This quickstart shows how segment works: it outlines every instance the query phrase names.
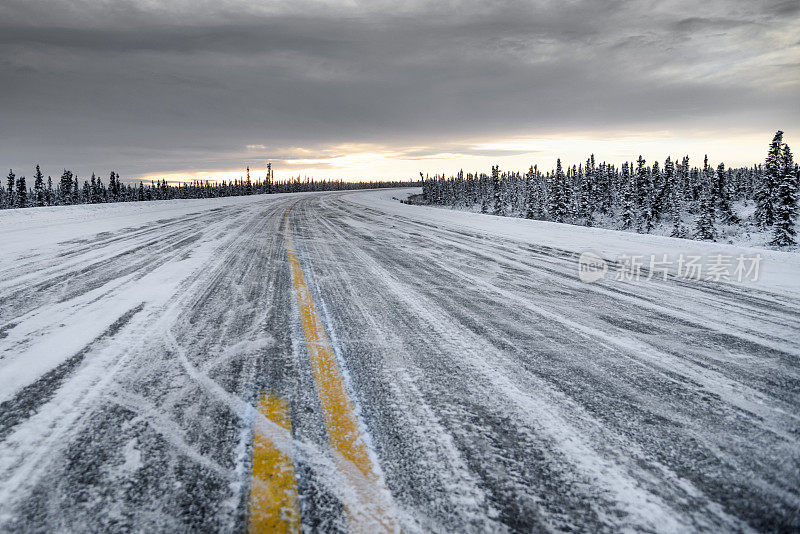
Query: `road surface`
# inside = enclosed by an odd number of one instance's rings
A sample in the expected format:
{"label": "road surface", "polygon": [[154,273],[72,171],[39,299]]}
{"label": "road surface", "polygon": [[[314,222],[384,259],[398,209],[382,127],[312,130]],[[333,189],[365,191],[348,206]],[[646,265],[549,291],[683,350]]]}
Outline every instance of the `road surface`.
{"label": "road surface", "polygon": [[544,234],[521,240],[479,226],[491,217],[392,203],[385,192],[288,195],[166,203],[111,209],[53,208],[8,220],[0,285],[0,531],[239,531],[277,528],[328,531],[480,532],[493,531],[788,531],[800,529],[800,298],[754,286],[670,280],[580,282],[574,245],[554,246],[545,226],[523,220],[508,223]]}

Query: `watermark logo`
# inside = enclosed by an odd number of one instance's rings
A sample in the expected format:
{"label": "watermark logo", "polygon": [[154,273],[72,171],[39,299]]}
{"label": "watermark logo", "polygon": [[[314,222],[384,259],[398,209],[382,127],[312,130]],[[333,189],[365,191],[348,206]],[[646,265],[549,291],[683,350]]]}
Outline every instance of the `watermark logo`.
{"label": "watermark logo", "polygon": [[[736,256],[720,254],[713,254],[707,256],[684,254],[672,257],[666,254],[638,255],[621,255],[611,264],[613,279],[619,281],[636,281],[658,279],[666,280],[670,278],[688,280],[719,282],[719,281],[754,282],[758,281],[762,256],[758,253],[750,255],[740,254]],[[586,251],[579,256],[578,272],[581,282],[592,283],[604,279],[610,270],[609,263],[596,253]]]}
{"label": "watermark logo", "polygon": [[600,256],[592,252],[582,252],[579,258],[578,272],[580,280],[585,283],[592,283],[597,281],[603,279],[608,271],[608,263]]}

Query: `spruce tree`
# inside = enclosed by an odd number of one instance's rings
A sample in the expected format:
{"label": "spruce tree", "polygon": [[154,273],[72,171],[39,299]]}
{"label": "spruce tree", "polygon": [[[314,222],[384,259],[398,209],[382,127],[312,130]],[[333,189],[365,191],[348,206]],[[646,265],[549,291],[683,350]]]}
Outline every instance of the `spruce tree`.
{"label": "spruce tree", "polygon": [[781,158],[782,170],[781,174],[782,178],[776,189],[774,211],[775,220],[773,227],[773,238],[770,244],[776,246],[788,246],[797,244],[796,235],[796,227],[798,208],[798,191],[800,187],[800,175],[798,169],[793,163],[793,158],[789,146],[784,144],[782,150]]}
{"label": "spruce tree", "polygon": [[567,177],[564,190],[567,196],[567,219],[570,223],[574,223],[579,216],[580,200],[579,196],[580,192],[579,174],[582,174],[582,168],[579,172],[578,167],[574,166],[567,168]]}
{"label": "spruce tree", "polygon": [[36,168],[34,176],[34,199],[35,205],[40,207],[45,205],[45,193],[43,176],[40,169],[40,165],[36,165]]}
{"label": "spruce tree", "polygon": [[641,233],[643,232],[650,233],[654,226],[655,217],[654,210],[654,196],[653,173],[650,168],[644,165],[645,161],[640,155],[637,164],[637,202],[639,210],[639,215],[637,228],[637,232]]}
{"label": "spruce tree", "polygon": [[594,173],[593,163],[590,157],[586,162],[585,170],[579,167],[578,172],[578,190],[579,194],[578,199],[578,217],[583,220],[584,225],[591,227],[594,223],[593,219],[594,205],[594,193],[593,189]]}
{"label": "spruce tree", "polygon": [[725,168],[724,163],[720,163],[717,168],[715,187],[715,197],[717,210],[719,214],[721,222],[725,224],[734,224],[738,222],[738,218],[733,212],[730,199],[729,187],[727,181],[728,174]]}
{"label": "spruce tree", "polygon": [[499,164],[492,167],[492,183],[494,199],[492,214],[496,215],[501,215],[504,210],[500,179],[499,174]]}
{"label": "spruce tree", "polygon": [[[695,166],[689,172],[687,182],[687,187],[685,191],[685,200],[694,202],[699,200],[702,187],[700,172]],[[693,209],[694,203],[689,207]]]}
{"label": "spruce tree", "polygon": [[566,217],[569,213],[569,200],[567,192],[567,179],[562,167],[560,158],[558,157],[555,172],[552,178],[553,187],[552,190],[552,197],[553,207],[551,211],[555,222],[564,223]]}
{"label": "spruce tree", "polygon": [[661,186],[660,197],[658,201],[660,212],[672,212],[672,208],[671,206],[673,197],[672,193],[673,189],[676,185],[675,166],[670,157],[668,156],[665,161],[663,172],[661,179]]}
{"label": "spruce tree", "polygon": [[16,181],[16,186],[15,205],[18,207],[25,207],[27,204],[27,191],[26,180],[24,176],[19,176]]}
{"label": "spruce tree", "polygon": [[534,217],[541,220],[547,220],[547,202],[546,183],[544,178],[536,165],[534,165],[534,192],[536,201]]}
{"label": "spruce tree", "polygon": [[635,218],[635,210],[634,206],[635,200],[635,189],[636,185],[634,176],[630,172],[629,162],[625,162],[622,167],[623,195],[622,218],[622,229],[629,229],[633,227]]}
{"label": "spruce tree", "polygon": [[462,206],[466,205],[466,192],[463,168],[458,173],[455,181],[453,185],[453,195],[452,206],[455,207]]}
{"label": "spruce tree", "polygon": [[63,173],[61,173],[61,179],[58,184],[59,194],[60,199],[62,204],[72,204],[72,171],[69,171],[65,168]]}
{"label": "spruce tree", "polygon": [[486,176],[482,173],[480,180],[481,211],[484,215],[489,213],[489,184]]}
{"label": "spruce tree", "polygon": [[6,203],[9,208],[15,206],[15,197],[14,190],[16,183],[16,176],[11,168],[7,177],[7,187],[6,191],[7,197],[7,201]]}
{"label": "spruce tree", "polygon": [[525,190],[526,194],[525,199],[525,218],[530,219],[534,219],[536,215],[536,211],[538,202],[538,199],[535,193],[535,189],[536,185],[534,183],[535,171],[532,165],[526,175],[525,184]]}
{"label": "spruce tree", "polygon": [[[672,200],[671,190],[674,179],[674,164],[669,156],[664,163],[664,169],[660,171],[657,168],[657,162],[654,163],[653,171],[654,179],[654,202],[653,206],[655,221],[660,221],[665,214],[671,211],[671,198]],[[669,171],[666,166],[670,167]]]}
{"label": "spruce tree", "polygon": [[782,161],[782,147],[783,131],[777,131],[769,147],[763,173],[761,174],[759,183],[755,194],[756,208],[754,215],[757,223],[763,228],[767,228],[773,225],[775,221],[774,204],[777,186],[782,182],[782,174],[783,170]]}
{"label": "spruce tree", "polygon": [[113,170],[109,176],[109,184],[108,191],[111,202],[115,202],[119,200],[120,192],[120,185],[118,176]]}
{"label": "spruce tree", "polygon": [[638,212],[637,223],[637,232],[642,234],[645,230],[649,233],[652,222],[652,178],[650,169],[646,167],[644,158],[640,155],[637,160],[635,179],[636,179],[636,208]]}
{"label": "spruce tree", "polygon": [[108,202],[108,191],[103,183],[101,178],[98,175],[97,180],[97,186],[98,202]]}
{"label": "spruce tree", "polygon": [[604,215],[612,215],[614,206],[618,180],[618,172],[611,164],[602,163],[599,169],[599,176],[601,176],[603,181],[602,193],[600,203],[600,209]]}
{"label": "spruce tree", "polygon": [[97,181],[96,177],[93,172],[90,179],[90,186],[89,203],[97,203],[99,195],[98,194]]}
{"label": "spruce tree", "polygon": [[640,154],[637,160],[635,173],[636,185],[636,208],[641,212],[644,205],[646,197],[648,193],[647,182],[648,178],[645,174],[645,166],[646,162]]}
{"label": "spruce tree", "polygon": [[430,184],[430,180],[429,180],[424,177],[421,171],[420,174],[422,185],[422,199],[424,203],[428,204],[432,203],[432,196]]}
{"label": "spruce tree", "polygon": [[705,180],[701,191],[700,206],[700,214],[697,220],[695,234],[695,239],[710,240],[714,240],[716,236],[715,221],[716,217],[712,191],[713,185],[709,180]]}
{"label": "spruce tree", "polygon": [[[688,176],[688,158],[684,157],[683,161],[679,164],[675,173],[671,175],[670,196],[670,207],[672,215],[673,229],[672,227],[671,237],[685,237],[685,231],[681,222],[683,202],[683,190],[685,182]],[[669,166],[671,167],[671,163],[668,157]],[[665,172],[667,167],[665,164]]]}

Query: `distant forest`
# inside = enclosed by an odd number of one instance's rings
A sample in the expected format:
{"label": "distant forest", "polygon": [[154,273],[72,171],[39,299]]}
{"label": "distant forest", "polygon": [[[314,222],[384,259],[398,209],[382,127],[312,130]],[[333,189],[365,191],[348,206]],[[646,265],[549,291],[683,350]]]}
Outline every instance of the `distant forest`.
{"label": "distant forest", "polygon": [[[800,188],[800,173],[788,145],[783,142],[783,132],[778,131],[769,145],[766,162],[749,167],[726,168],[723,162],[715,166],[705,158],[702,167],[690,166],[689,157],[674,161],[668,156],[662,165],[656,160],[650,166],[641,155],[637,161],[616,165],[596,162],[593,155],[583,164],[564,167],[559,158],[554,169],[544,172],[533,166],[525,173],[500,171],[498,166],[492,166],[491,174],[459,172],[456,176],[421,176],[423,194],[418,202],[498,215],[667,235],[692,239],[715,240],[744,232],[770,232],[768,244],[778,247],[797,246],[798,192]],[[305,179],[274,180],[270,164],[265,179],[252,181],[248,167],[246,178],[227,182],[195,181],[174,185],[161,181],[135,185],[123,183],[115,172],[110,173],[107,185],[94,174],[81,184],[73,172],[65,169],[56,185],[49,176],[45,179],[37,164],[31,188],[25,178],[10,171],[4,186],[0,183],[0,208],[5,208],[239,196],[243,195],[419,186],[420,181],[386,181],[352,182]]]}
{"label": "distant forest", "polygon": [[424,177],[422,203],[478,211],[489,214],[651,233],[656,232],[675,237],[712,240],[738,233],[744,228],[759,232],[769,232],[769,245],[785,247],[797,244],[796,227],[800,178],[789,147],[783,140],[783,132],[778,131],[769,146],[765,163],[743,168],[726,168],[723,162],[713,167],[706,157],[702,167],[691,166],[687,156],[676,162],[668,157],[661,165],[657,160],[650,165],[640,156],[636,162],[623,163],[621,167],[606,163],[597,163],[593,155],[583,164],[564,167],[559,158],[554,169],[544,173],[533,165],[526,174],[501,172],[497,166],[492,167],[491,174],[466,174],[462,171],[452,177]]}
{"label": "distant forest", "polygon": [[195,181],[172,185],[163,180],[146,184],[140,181],[137,185],[123,183],[118,173],[110,172],[107,186],[95,173],[81,184],[77,175],[65,168],[57,184],[49,176],[45,179],[37,164],[32,184],[28,184],[25,176],[18,176],[10,169],[4,186],[0,183],[0,209],[44,206],[122,202],[134,202],[158,200],[212,198],[261,194],[327,191],[419,186],[420,182],[400,181],[382,181],[348,182],[337,180],[320,180],[295,178],[286,180],[274,180],[271,164],[268,164],[265,180],[251,180],[249,167],[246,171],[246,178],[226,182]]}

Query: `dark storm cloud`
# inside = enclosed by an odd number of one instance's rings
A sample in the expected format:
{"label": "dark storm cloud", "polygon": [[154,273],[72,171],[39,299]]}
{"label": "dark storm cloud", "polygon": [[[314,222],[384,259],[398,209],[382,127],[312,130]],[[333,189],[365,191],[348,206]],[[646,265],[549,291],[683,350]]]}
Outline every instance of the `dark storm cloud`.
{"label": "dark storm cloud", "polygon": [[234,26],[217,24],[186,27],[168,25],[151,28],[95,28],[91,30],[57,26],[38,28],[3,26],[0,22],[0,44],[10,46],[15,44],[34,47],[53,47],[68,50],[90,52],[117,53],[155,52],[163,54],[187,54],[214,53],[238,55],[248,55],[287,50],[317,56],[332,56],[347,51],[348,34],[359,29],[357,25],[344,23],[334,28],[325,28],[326,20],[276,17],[260,23],[243,22]]}
{"label": "dark storm cloud", "polygon": [[456,154],[468,156],[504,157],[534,153],[539,151],[526,149],[525,150],[511,149],[492,149],[478,148],[469,145],[440,143],[440,145],[428,147],[402,150],[400,156],[405,160],[422,160],[443,154]]}
{"label": "dark storm cloud", "polygon": [[[798,75],[780,66],[798,62],[796,2],[757,1],[667,2],[642,1],[436,2],[405,3],[401,10],[389,3],[351,4],[292,2],[285,5],[242,2],[117,2],[6,0],[0,7],[0,78],[2,82],[0,164],[24,168],[41,161],[55,173],[58,166],[103,170],[115,168],[124,174],[236,167],[246,157],[279,157],[285,147],[300,146],[326,154],[324,147],[343,143],[422,144],[433,154],[449,152],[458,138],[484,138],[521,133],[653,127],[658,128],[764,126],[768,130],[797,124]],[[408,153],[407,158],[425,158],[425,153]],[[254,152],[246,146],[264,145]]]}
{"label": "dark storm cloud", "polygon": [[800,3],[796,0],[785,0],[778,2],[770,3],[766,6],[769,12],[777,16],[797,15],[800,11]]}
{"label": "dark storm cloud", "polygon": [[727,30],[743,26],[756,24],[753,22],[733,19],[721,18],[690,17],[677,21],[674,25],[675,31],[688,33],[693,32],[699,32],[713,30]]}

